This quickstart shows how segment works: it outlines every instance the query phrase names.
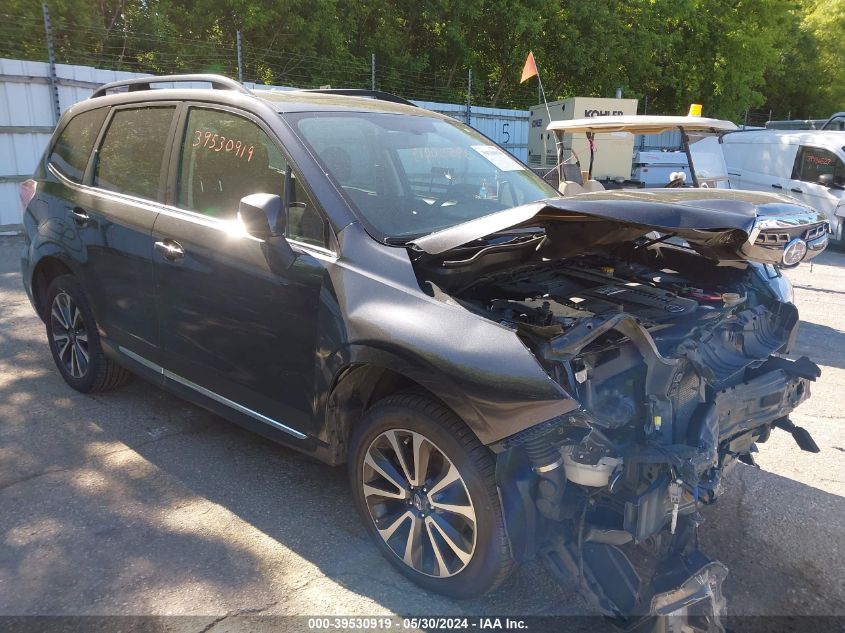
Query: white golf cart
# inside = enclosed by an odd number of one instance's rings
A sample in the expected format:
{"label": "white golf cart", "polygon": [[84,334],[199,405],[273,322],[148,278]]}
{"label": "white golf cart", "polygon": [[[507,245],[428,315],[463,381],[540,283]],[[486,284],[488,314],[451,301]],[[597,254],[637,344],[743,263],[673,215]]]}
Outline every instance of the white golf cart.
{"label": "white golf cart", "polygon": [[[678,187],[729,188],[727,170],[719,142],[719,134],[737,130],[736,125],[729,121],[692,116],[621,115],[552,121],[546,129],[555,134],[558,151],[558,167],[559,189],[562,195],[567,197],[587,192],[601,191],[607,188],[641,188],[643,183],[629,180],[619,183],[611,181],[604,184],[592,177],[596,152],[601,150],[601,140],[617,138],[621,135],[657,134],[669,131],[679,131],[681,139],[681,152],[664,153],[674,160],[662,162],[677,168],[669,174],[675,178],[667,178],[663,186]],[[589,167],[583,172],[579,157],[573,151],[565,149],[564,138],[565,134],[586,134],[589,151]],[[659,163],[652,168],[660,171]],[[687,173],[691,176],[687,182]]]}
{"label": "white golf cart", "polygon": [[[719,135],[738,129],[732,122],[693,116],[664,116],[629,115],[625,116],[604,116],[551,122],[546,130],[554,133],[558,150],[557,178],[560,195],[576,204],[618,200],[637,201],[649,206],[670,202],[705,211],[717,219],[729,209],[745,208],[756,216],[739,251],[746,260],[786,267],[791,267],[812,259],[822,252],[828,244],[830,230],[828,221],[823,214],[786,196],[768,193],[731,190]],[[595,155],[602,139],[621,134],[655,134],[672,130],[680,131],[682,149],[690,176],[689,183],[684,170],[674,172],[662,187],[646,188],[632,181],[602,183],[592,177]],[[573,151],[564,149],[564,134],[585,133],[589,150],[589,168],[582,172],[579,158]],[[655,240],[677,240],[673,231],[655,232]],[[684,217],[666,217],[666,223],[682,225],[687,221]]]}

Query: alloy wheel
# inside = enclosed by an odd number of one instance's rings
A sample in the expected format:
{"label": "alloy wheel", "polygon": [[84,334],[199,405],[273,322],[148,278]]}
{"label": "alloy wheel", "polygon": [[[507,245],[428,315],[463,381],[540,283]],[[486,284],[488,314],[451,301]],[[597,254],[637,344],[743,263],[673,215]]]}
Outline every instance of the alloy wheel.
{"label": "alloy wheel", "polygon": [[81,310],[72,297],[62,290],[55,297],[51,306],[50,321],[50,330],[58,358],[72,377],[79,379],[85,375],[89,366],[88,334]]}
{"label": "alloy wheel", "polygon": [[402,429],[392,429],[379,434],[368,447],[362,469],[362,483],[365,502],[379,535],[395,555],[415,571],[429,576],[443,578],[455,575],[467,566],[475,552],[477,533],[476,513],[466,485],[458,469],[436,444],[420,433]]}

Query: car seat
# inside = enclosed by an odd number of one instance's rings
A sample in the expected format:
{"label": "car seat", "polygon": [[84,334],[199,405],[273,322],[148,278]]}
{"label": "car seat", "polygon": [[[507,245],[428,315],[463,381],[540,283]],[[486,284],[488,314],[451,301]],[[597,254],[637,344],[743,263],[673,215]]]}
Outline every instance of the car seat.
{"label": "car seat", "polygon": [[559,186],[559,190],[560,194],[564,197],[569,197],[580,194],[585,193],[585,189],[579,183],[572,181],[562,181]]}

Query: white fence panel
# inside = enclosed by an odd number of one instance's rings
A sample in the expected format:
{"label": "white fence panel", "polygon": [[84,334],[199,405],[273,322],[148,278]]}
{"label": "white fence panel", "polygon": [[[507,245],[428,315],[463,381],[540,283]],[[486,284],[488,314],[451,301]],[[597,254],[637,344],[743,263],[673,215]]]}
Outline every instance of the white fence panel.
{"label": "white fence panel", "polygon": [[[529,111],[481,107],[472,106],[471,111],[470,125],[496,142],[521,161],[527,162],[528,154],[528,147]],[[413,101],[418,106],[438,112],[457,119],[466,122],[466,105],[420,101]]]}
{"label": "white fence panel", "polygon": [[47,77],[49,70],[48,64],[40,62],[0,59],[0,226],[20,224],[21,218],[18,184],[34,171],[35,166],[50,138],[55,122]]}

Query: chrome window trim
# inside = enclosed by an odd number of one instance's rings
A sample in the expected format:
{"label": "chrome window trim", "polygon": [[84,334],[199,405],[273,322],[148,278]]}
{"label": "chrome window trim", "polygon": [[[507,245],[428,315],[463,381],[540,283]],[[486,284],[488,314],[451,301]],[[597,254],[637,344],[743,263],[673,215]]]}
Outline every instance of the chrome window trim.
{"label": "chrome window trim", "polygon": [[127,202],[145,207],[148,210],[159,212],[164,205],[159,202],[145,198],[136,197],[131,195],[104,189],[91,185],[85,185],[80,183],[76,183],[68,179],[60,173],[52,164],[48,164],[48,169],[66,185],[72,188],[75,188],[81,192],[99,196],[107,199],[109,198],[122,202]]}
{"label": "chrome window trim", "polygon": [[329,249],[300,241],[289,237],[286,237],[287,241],[293,246],[301,250],[318,258],[333,262],[337,262],[338,256],[334,251]]}
{"label": "chrome window trim", "polygon": [[293,436],[298,439],[306,439],[307,435],[275,420],[253,410],[182,377],[123,347],[118,345],[119,352],[165,377],[193,390],[217,402]]}

